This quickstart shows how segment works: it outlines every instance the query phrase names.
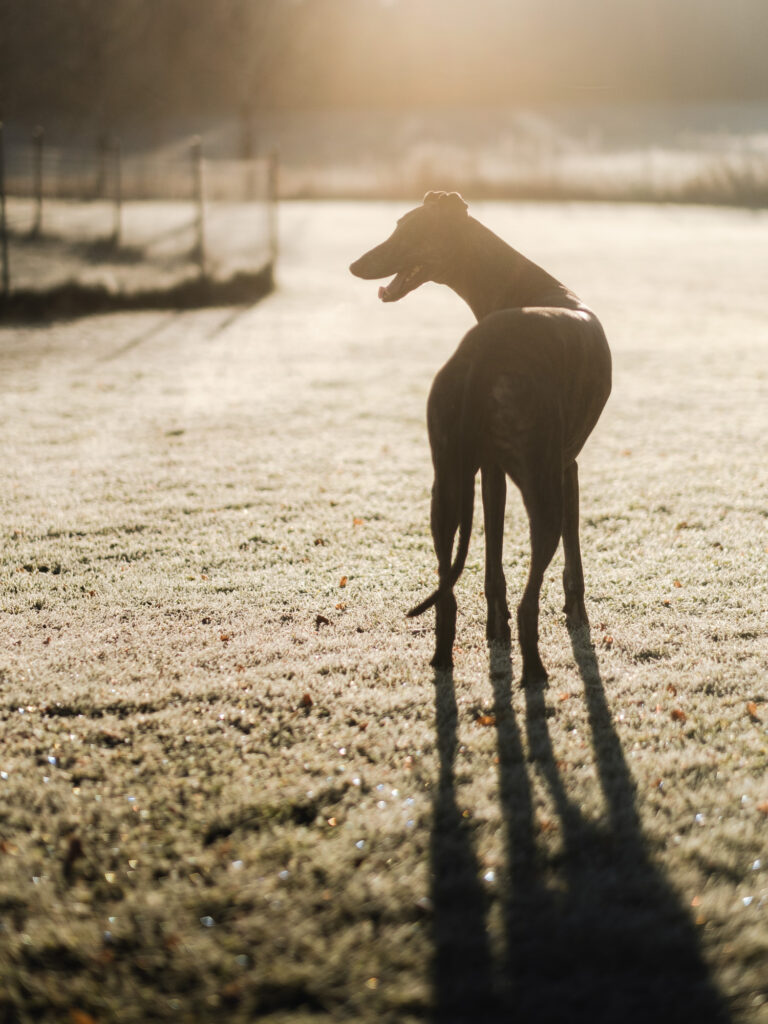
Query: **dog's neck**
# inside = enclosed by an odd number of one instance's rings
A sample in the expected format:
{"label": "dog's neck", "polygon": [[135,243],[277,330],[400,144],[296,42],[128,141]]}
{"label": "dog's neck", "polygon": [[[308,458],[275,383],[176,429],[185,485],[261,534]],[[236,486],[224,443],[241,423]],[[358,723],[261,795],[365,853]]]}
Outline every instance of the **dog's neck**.
{"label": "dog's neck", "polygon": [[584,307],[580,300],[561,283],[541,268],[511,247],[487,228],[471,217],[467,217],[460,242],[454,250],[454,257],[445,272],[442,280],[467,302],[478,321],[493,312],[504,309],[536,306],[559,307],[578,309]]}

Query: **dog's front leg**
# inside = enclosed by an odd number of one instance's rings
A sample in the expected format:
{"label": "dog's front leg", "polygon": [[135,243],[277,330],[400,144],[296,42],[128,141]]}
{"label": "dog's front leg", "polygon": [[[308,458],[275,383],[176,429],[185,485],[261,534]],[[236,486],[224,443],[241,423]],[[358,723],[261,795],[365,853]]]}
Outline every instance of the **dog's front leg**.
{"label": "dog's front leg", "polygon": [[579,487],[577,463],[575,461],[564,471],[563,484],[563,517],[562,532],[565,562],[563,577],[565,600],[564,608],[567,624],[571,627],[588,626],[588,618],[584,600],[585,590],[579,538]]}
{"label": "dog's front leg", "polygon": [[498,642],[509,645],[511,636],[509,623],[510,615],[506,593],[506,582],[502,563],[504,519],[506,496],[506,478],[504,470],[493,464],[484,464],[481,470],[483,508],[485,531],[485,595],[487,603],[487,622],[486,635],[489,642]]}

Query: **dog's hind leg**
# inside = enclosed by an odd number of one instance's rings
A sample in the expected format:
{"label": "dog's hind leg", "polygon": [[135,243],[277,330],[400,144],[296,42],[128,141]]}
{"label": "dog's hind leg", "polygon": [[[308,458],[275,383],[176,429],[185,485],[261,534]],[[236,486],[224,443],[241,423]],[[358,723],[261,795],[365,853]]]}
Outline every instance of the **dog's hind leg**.
{"label": "dog's hind leg", "polygon": [[503,469],[494,464],[483,464],[481,471],[483,508],[485,531],[485,595],[487,603],[487,623],[486,634],[488,642],[510,643],[509,608],[507,603],[506,586],[502,560],[504,519],[506,499],[506,476]]}
{"label": "dog's hind leg", "polygon": [[457,602],[451,585],[444,586],[445,581],[449,579],[454,540],[459,524],[459,511],[458,490],[455,479],[446,479],[436,472],[431,501],[431,526],[434,546],[438,562],[438,570],[441,590],[436,603],[435,633],[436,637],[435,652],[430,664],[436,669],[448,669],[453,665],[452,652],[455,635],[457,611]]}
{"label": "dog's hind leg", "polygon": [[563,580],[565,598],[564,611],[566,615],[566,622],[571,627],[588,626],[588,618],[584,600],[584,581],[580,549],[579,532],[579,487],[577,462],[573,461],[565,470],[563,480],[563,513],[562,532],[565,561]]}
{"label": "dog's hind leg", "polygon": [[531,559],[528,580],[517,612],[518,634],[523,660],[522,684],[529,685],[546,682],[547,674],[540,657],[538,646],[539,599],[544,574],[554,555],[561,536],[563,500],[563,480],[559,465],[548,459],[543,465],[538,466],[525,485],[521,488],[530,523]]}

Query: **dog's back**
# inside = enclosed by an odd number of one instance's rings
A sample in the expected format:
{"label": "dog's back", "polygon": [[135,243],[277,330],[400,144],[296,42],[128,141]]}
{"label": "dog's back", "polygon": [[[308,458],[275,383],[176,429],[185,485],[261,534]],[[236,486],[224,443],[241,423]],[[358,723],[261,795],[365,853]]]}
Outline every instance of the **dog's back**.
{"label": "dog's back", "polygon": [[[559,464],[574,460],[597,421],[611,390],[611,356],[600,321],[589,310],[523,308],[492,313],[471,329],[435,379],[428,407],[429,435],[440,443],[440,434],[463,436],[471,448],[474,471],[486,461],[509,461],[498,457],[505,452],[510,456],[527,451],[547,436],[560,448]],[[506,469],[520,487],[519,474]]]}

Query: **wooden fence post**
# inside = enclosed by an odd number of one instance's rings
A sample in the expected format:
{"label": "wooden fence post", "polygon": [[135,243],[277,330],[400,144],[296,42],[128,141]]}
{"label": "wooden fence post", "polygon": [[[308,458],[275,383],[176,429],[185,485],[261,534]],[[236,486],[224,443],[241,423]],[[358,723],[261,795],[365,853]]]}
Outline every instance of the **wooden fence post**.
{"label": "wooden fence post", "polygon": [[120,140],[115,138],[112,148],[114,183],[114,194],[113,229],[111,243],[116,249],[120,244],[122,231],[122,149]]}
{"label": "wooden fence post", "polygon": [[2,294],[7,297],[10,293],[10,272],[7,231],[5,180],[5,161],[3,124],[0,120],[0,253]]}
{"label": "wooden fence post", "polygon": [[43,126],[37,126],[34,130],[32,137],[33,147],[33,184],[35,199],[35,217],[31,233],[33,237],[38,237],[42,234],[43,220],[43,168],[44,146],[44,130]]}
{"label": "wooden fence post", "polygon": [[270,257],[273,267],[277,264],[278,252],[278,225],[277,221],[278,187],[279,152],[276,148],[271,151],[269,158],[268,185],[269,227],[269,241]]}
{"label": "wooden fence post", "polygon": [[201,137],[197,136],[192,139],[191,150],[192,171],[193,179],[193,196],[196,207],[195,226],[195,233],[196,239],[192,252],[198,263],[201,277],[205,276],[205,237],[204,204],[203,161]]}
{"label": "wooden fence post", "polygon": [[94,199],[108,198],[107,186],[109,170],[110,145],[109,136],[105,133],[100,133],[96,139],[97,167],[94,189]]}

